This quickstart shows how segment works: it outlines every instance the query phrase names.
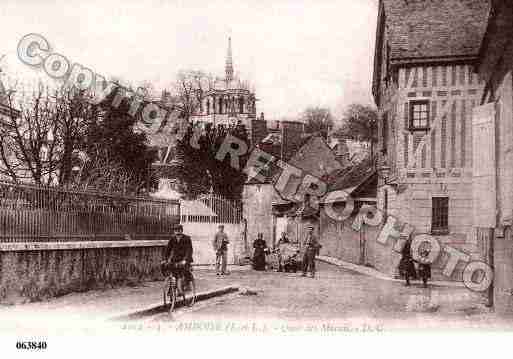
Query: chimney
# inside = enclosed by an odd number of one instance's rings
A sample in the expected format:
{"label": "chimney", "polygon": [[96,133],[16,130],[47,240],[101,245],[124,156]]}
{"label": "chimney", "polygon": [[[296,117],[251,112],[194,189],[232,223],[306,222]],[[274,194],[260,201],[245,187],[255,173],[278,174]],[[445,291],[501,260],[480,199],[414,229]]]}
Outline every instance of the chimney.
{"label": "chimney", "polygon": [[304,125],[302,122],[292,121],[282,121],[281,124],[282,141],[281,158],[283,160],[288,160],[298,151],[303,140],[304,129]]}
{"label": "chimney", "polygon": [[345,167],[345,166],[349,165],[350,155],[348,147],[345,138],[340,138],[340,136],[337,140],[338,142],[336,146],[335,155],[337,161]]}
{"label": "chimney", "polygon": [[[251,147],[253,147],[257,145],[268,135],[267,124],[265,121],[261,121],[260,119],[256,120],[257,119],[251,119],[250,122],[250,131]],[[261,117],[262,119],[262,114]]]}

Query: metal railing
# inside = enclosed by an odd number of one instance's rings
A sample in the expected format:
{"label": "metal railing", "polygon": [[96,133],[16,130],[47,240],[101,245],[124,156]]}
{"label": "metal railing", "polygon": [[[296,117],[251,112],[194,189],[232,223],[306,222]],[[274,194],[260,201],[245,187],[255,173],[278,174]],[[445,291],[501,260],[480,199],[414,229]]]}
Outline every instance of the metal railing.
{"label": "metal railing", "polygon": [[191,212],[185,209],[182,209],[181,214],[181,218],[182,222],[213,223],[237,224],[241,222],[242,218],[242,205],[241,201],[229,200],[217,194],[209,194],[200,196],[197,201],[201,202],[212,211],[212,215],[208,216],[197,213]]}
{"label": "metal railing", "polygon": [[0,182],[0,242],[43,242],[66,241],[143,239],[147,240],[167,238],[173,227],[180,219],[180,206],[179,201],[174,201],[122,196],[115,194],[69,190],[57,187],[41,187],[30,185],[22,185],[5,182]]}

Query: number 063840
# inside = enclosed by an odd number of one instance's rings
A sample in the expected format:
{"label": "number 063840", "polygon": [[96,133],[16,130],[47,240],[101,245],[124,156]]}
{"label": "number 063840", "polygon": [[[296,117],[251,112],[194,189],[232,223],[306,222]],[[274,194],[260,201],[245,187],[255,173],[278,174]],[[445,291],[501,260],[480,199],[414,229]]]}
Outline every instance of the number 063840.
{"label": "number 063840", "polygon": [[44,341],[19,341],[17,342],[16,343],[16,347],[17,349],[32,350],[43,350],[47,348],[47,343]]}

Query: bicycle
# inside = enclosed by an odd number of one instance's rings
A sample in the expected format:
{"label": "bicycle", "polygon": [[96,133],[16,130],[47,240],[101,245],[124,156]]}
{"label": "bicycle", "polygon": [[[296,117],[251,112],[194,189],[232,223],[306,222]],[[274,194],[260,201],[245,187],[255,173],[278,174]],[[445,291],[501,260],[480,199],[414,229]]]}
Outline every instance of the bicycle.
{"label": "bicycle", "polygon": [[[193,306],[196,300],[196,293],[195,280],[191,271],[187,287],[184,286],[185,280],[184,270],[186,270],[185,265],[180,265],[179,263],[170,264],[170,274],[166,276],[166,278],[163,290],[163,295],[164,307],[168,306],[168,313],[171,313],[175,308],[179,294],[182,295],[182,304],[189,307]],[[178,288],[178,283],[181,283],[181,288]]]}

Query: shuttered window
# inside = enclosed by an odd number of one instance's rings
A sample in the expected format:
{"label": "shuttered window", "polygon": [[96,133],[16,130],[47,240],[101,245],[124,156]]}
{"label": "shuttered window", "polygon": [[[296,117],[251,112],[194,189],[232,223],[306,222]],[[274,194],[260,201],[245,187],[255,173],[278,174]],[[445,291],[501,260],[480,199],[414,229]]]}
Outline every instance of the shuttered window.
{"label": "shuttered window", "polygon": [[431,229],[434,234],[444,234],[449,232],[448,222],[449,208],[448,209],[449,197],[432,197],[432,224]]}

